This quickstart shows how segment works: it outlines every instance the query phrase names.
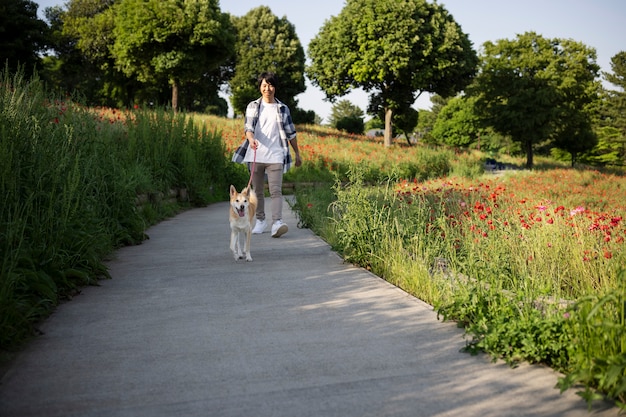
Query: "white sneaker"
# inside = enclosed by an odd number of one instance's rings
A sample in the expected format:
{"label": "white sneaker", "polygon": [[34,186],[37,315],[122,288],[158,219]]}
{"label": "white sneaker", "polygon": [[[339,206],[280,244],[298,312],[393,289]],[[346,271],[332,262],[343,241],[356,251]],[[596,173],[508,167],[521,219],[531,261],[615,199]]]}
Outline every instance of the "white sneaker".
{"label": "white sneaker", "polygon": [[280,220],[277,220],[272,226],[272,231],[271,236],[275,238],[277,238],[285,234],[288,230],[288,226]]}
{"label": "white sneaker", "polygon": [[264,232],[267,225],[267,224],[266,220],[261,220],[257,219],[256,222],[255,226],[252,231],[252,234],[261,234]]}

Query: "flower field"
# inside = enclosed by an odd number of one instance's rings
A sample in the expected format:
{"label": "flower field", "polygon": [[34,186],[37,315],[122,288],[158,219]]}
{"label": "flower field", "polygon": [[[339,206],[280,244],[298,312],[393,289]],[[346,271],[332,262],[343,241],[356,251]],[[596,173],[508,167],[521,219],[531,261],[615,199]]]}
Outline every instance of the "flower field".
{"label": "flower field", "polygon": [[[426,178],[389,176],[387,180],[372,184],[369,164],[358,164],[346,173],[348,183],[337,181],[333,187],[302,188],[297,190],[295,207],[302,226],[311,227],[348,261],[362,266],[431,304],[443,319],[456,321],[465,328],[468,336],[467,351],[484,351],[513,365],[522,361],[547,364],[566,375],[558,381],[562,390],[581,384],[586,388],[579,394],[587,401],[607,397],[623,408],[626,398],[626,258],[626,177],[592,170],[561,168],[511,171],[502,176],[476,175],[477,169],[469,176],[454,175],[456,165],[481,165],[480,155],[447,155],[453,161],[443,176]],[[385,149],[375,143],[364,143],[353,152],[372,147],[370,161],[401,165],[409,152],[413,160],[424,161],[419,152],[436,152],[418,147]],[[325,148],[319,145],[320,159],[341,160],[344,146]],[[385,156],[385,152],[404,155]]]}
{"label": "flower field", "polygon": [[567,298],[575,298],[592,291],[614,286],[618,270],[626,266],[625,240],[626,236],[626,182],[623,177],[602,174],[596,171],[559,170],[531,173],[518,173],[502,179],[488,178],[476,183],[466,181],[436,180],[425,183],[402,181],[396,185],[400,202],[410,205],[417,200],[426,201],[435,209],[425,227],[425,233],[440,235],[443,242],[451,242],[454,252],[445,256],[466,261],[483,262],[493,268],[506,270],[514,277],[542,284],[541,290]]}

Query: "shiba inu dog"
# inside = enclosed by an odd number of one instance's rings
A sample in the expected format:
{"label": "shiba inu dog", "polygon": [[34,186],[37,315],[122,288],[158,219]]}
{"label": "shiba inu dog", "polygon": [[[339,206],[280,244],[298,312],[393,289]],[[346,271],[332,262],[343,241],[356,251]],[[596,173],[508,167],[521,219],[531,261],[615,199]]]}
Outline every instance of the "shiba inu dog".
{"label": "shiba inu dog", "polygon": [[231,231],[230,248],[234,256],[235,260],[243,259],[245,254],[246,261],[253,261],[250,252],[250,244],[252,232],[256,222],[256,217],[257,197],[255,192],[248,186],[238,193],[235,187],[231,184],[230,189],[230,206],[229,215]]}

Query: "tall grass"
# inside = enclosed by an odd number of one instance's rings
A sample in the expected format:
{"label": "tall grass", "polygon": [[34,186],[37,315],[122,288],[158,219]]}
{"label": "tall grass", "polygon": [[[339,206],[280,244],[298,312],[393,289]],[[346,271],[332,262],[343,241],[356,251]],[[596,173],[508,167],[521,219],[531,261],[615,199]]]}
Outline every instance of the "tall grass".
{"label": "tall grass", "polygon": [[[37,78],[27,80],[20,74],[2,73],[0,84],[0,351],[15,348],[32,335],[38,321],[47,316],[62,298],[71,296],[82,286],[96,283],[98,279],[109,276],[102,260],[117,246],[142,242],[147,226],[191,204],[201,205],[226,198],[227,189],[226,178],[233,169],[224,158],[224,145],[218,132],[198,129],[190,118],[163,111],[136,110],[131,112],[86,109],[67,99],[51,97]],[[186,189],[188,198],[178,203],[165,199],[172,189]],[[151,196],[147,204],[136,205],[138,194]]]}
{"label": "tall grass", "polygon": [[349,261],[360,265],[431,304],[444,319],[455,320],[466,329],[468,336],[467,351],[484,351],[513,365],[522,361],[547,364],[568,375],[559,382],[563,390],[582,382],[587,388],[580,394],[589,400],[597,397],[596,390],[614,400],[621,406],[626,398],[626,331],[624,316],[626,253],[624,249],[626,230],[623,220],[626,183],[624,178],[587,171],[561,170],[518,174],[501,178],[486,177],[476,182],[460,178],[435,179],[428,181],[389,181],[379,187],[366,184],[360,171],[354,170],[347,185],[337,182],[332,190],[315,188],[297,190],[295,208],[303,224],[312,227]]}

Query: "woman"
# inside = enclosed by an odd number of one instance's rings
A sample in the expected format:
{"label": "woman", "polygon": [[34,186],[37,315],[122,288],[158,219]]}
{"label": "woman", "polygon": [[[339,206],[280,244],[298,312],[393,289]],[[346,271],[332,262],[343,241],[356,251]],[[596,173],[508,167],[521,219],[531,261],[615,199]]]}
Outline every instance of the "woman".
{"label": "woman", "polygon": [[288,231],[288,227],[282,220],[282,208],[283,204],[282,187],[283,175],[291,167],[292,161],[289,149],[289,143],[295,152],[295,167],[301,166],[295,127],[291,117],[289,108],[275,97],[277,82],[276,74],[265,72],[258,77],[258,87],[262,96],[258,99],[249,103],[246,110],[244,126],[246,140],[235,153],[232,161],[248,163],[250,168],[255,170],[251,173],[252,179],[252,185],[257,194],[258,200],[256,215],[257,221],[253,230],[253,234],[262,234],[267,227],[264,197],[264,182],[267,175],[269,191],[271,199],[271,236],[277,238],[283,235]]}

